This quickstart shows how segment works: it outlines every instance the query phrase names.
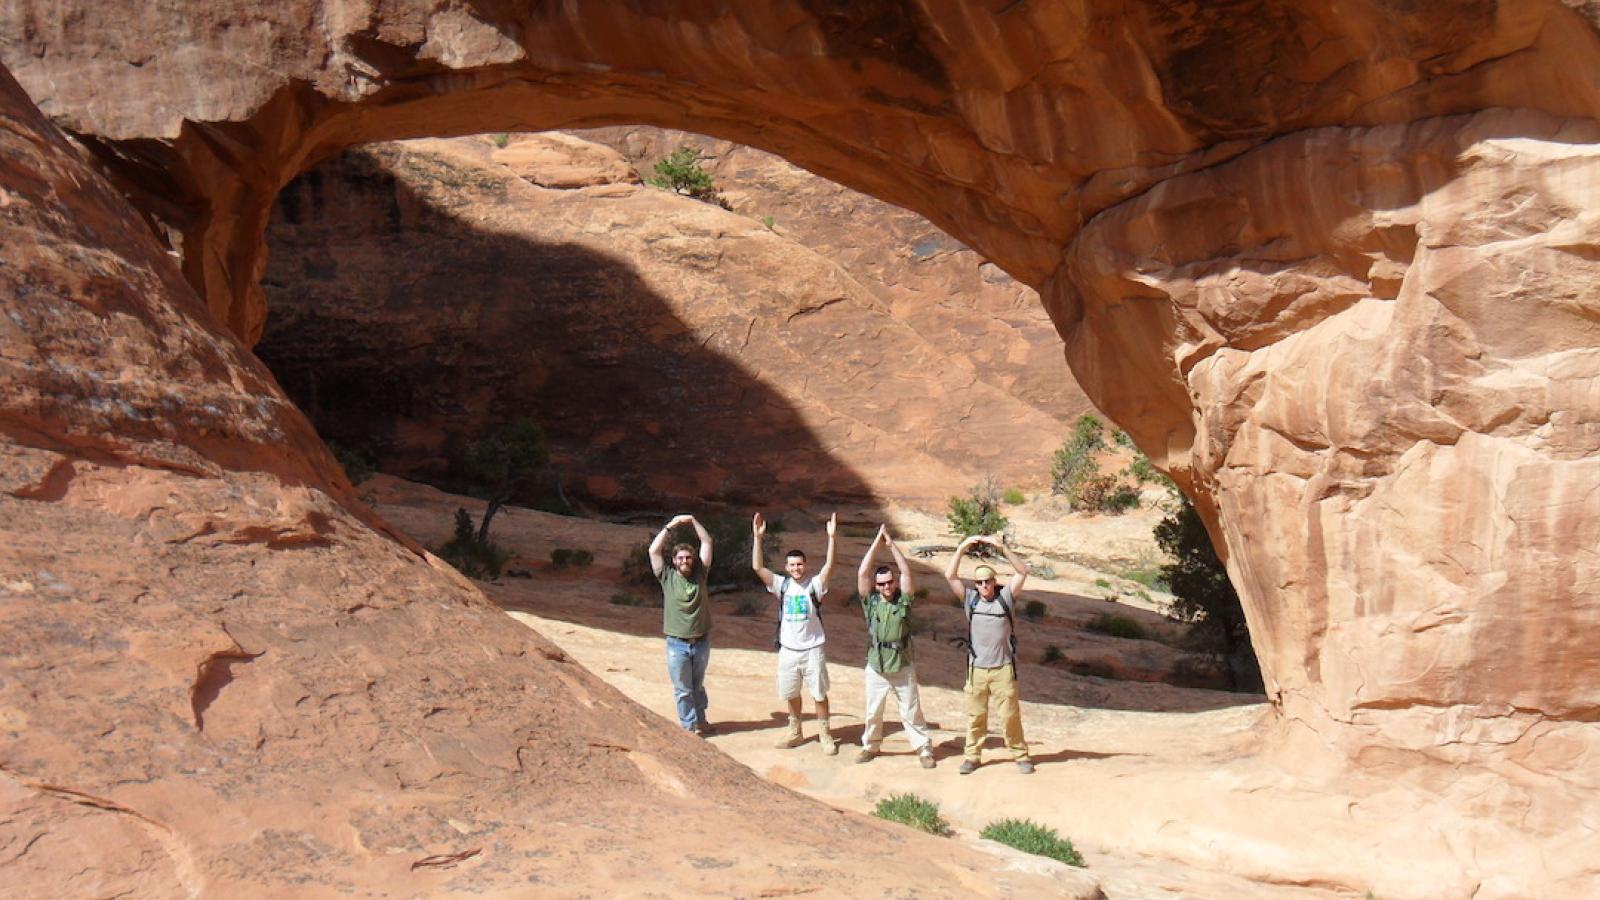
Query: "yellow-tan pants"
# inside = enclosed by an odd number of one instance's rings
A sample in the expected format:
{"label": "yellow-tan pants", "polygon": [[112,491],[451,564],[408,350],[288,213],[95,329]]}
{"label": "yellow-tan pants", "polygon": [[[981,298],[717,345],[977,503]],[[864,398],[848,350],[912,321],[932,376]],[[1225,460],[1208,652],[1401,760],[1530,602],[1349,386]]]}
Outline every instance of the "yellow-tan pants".
{"label": "yellow-tan pants", "polygon": [[1029,751],[1024,737],[1015,678],[1010,665],[993,668],[970,668],[965,688],[965,702],[969,723],[964,754],[967,760],[980,761],[982,745],[988,732],[988,709],[991,696],[997,707],[1006,744],[1016,761],[1029,759]]}

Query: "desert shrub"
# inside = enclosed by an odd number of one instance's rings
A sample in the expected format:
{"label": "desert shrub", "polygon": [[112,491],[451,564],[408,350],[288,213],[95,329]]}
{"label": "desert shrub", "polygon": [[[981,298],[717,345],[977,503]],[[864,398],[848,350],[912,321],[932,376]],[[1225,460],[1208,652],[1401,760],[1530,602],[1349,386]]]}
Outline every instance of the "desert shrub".
{"label": "desert shrub", "polygon": [[439,548],[436,555],[450,564],[465,576],[478,580],[491,580],[499,577],[503,566],[512,555],[490,540],[480,540],[469,513],[463,508],[458,508],[455,517],[454,532],[452,538]]}
{"label": "desert shrub", "polygon": [[1026,502],[1026,496],[1020,489],[1014,488],[1009,488],[1004,491],[1001,498],[1004,502],[1010,505],[1019,505]]}
{"label": "desert shrub", "polygon": [[1035,564],[1030,570],[1030,574],[1040,579],[1047,580],[1052,580],[1056,578],[1057,573],[1052,563],[1046,562]]}
{"label": "desert shrub", "polygon": [[550,556],[552,567],[557,568],[563,568],[567,566],[571,563],[572,550],[564,548],[558,548],[551,551]]}
{"label": "desert shrub", "polygon": [[1060,661],[1065,658],[1060,648],[1055,645],[1049,645],[1044,650],[1040,660],[1042,664],[1052,664]]}
{"label": "desert shrub", "polygon": [[1075,424],[1073,435],[1053,455],[1051,473],[1051,493],[1067,496],[1070,502],[1075,498],[1081,485],[1086,481],[1099,475],[1095,454],[1106,449],[1103,423],[1095,416],[1087,414],[1080,417]]}
{"label": "desert shrub", "polygon": [[1177,507],[1155,527],[1154,534],[1159,545],[1173,560],[1162,567],[1162,573],[1174,598],[1168,612],[1175,619],[1193,624],[1189,634],[1192,649],[1211,655],[1227,676],[1229,687],[1237,691],[1261,690],[1262,682],[1259,665],[1254,653],[1241,603],[1214,548],[1198,512],[1187,497],[1180,495]]}
{"label": "desert shrub", "polygon": [[1045,616],[1047,611],[1044,602],[1040,600],[1028,600],[1023,606],[1022,615],[1029,620],[1036,622],[1042,620]]}
{"label": "desert shrub", "polygon": [[655,164],[652,175],[646,179],[650,185],[725,208],[730,208],[715,187],[711,174],[699,165],[703,158],[696,149],[684,145]]}
{"label": "desert shrub", "polygon": [[1116,477],[1107,475],[1095,475],[1080,483],[1075,494],[1069,497],[1069,504],[1073,510],[1116,515],[1138,506],[1140,499],[1137,488],[1121,483]]}
{"label": "desert shrub", "polygon": [[940,815],[938,804],[910,793],[893,795],[879,800],[874,810],[874,816],[909,826],[937,836],[947,836],[952,833],[949,823]]}
{"label": "desert shrub", "polygon": [[1106,589],[1110,589],[1112,586],[1110,581],[1104,578],[1097,578],[1093,583],[1098,587]]}
{"label": "desert shrub", "polygon": [[928,597],[930,593],[930,589],[926,587],[918,587],[913,593],[913,598],[916,600],[922,600]]}
{"label": "desert shrub", "polygon": [[[947,518],[951,530],[964,538],[979,535],[997,534],[1005,529],[1009,523],[999,510],[1000,500],[998,486],[992,476],[987,476],[970,490],[968,497],[950,497]],[[969,553],[975,556],[987,556],[991,548],[981,544],[970,548]]]}
{"label": "desert shrub", "polygon": [[479,526],[477,538],[480,543],[488,543],[492,519],[549,461],[543,430],[529,418],[518,418],[469,445],[464,460],[465,492],[489,502]]}
{"label": "desert shrub", "polygon": [[747,594],[741,594],[735,600],[732,615],[744,617],[751,617],[757,615],[760,611],[762,603],[755,596]]}
{"label": "desert shrub", "polygon": [[612,605],[622,606],[635,607],[644,605],[643,601],[635,595],[620,592],[611,594],[609,601]]}
{"label": "desert shrub", "polygon": [[497,133],[493,135],[492,140],[497,148],[504,148],[508,145],[510,135],[507,133]]}
{"label": "desert shrub", "polygon": [[770,231],[775,229],[775,221],[774,217],[770,215],[766,215],[761,218],[762,225]]}
{"label": "desert shrub", "polygon": [[659,590],[659,583],[653,571],[648,555],[648,544],[639,544],[630,548],[621,562],[621,571],[624,579],[627,583],[643,588]]}
{"label": "desert shrub", "polygon": [[1143,452],[1135,451],[1135,455],[1128,465],[1124,470],[1125,474],[1139,484],[1155,484],[1175,491],[1175,485],[1169,478],[1158,470]]}
{"label": "desert shrub", "polygon": [[1104,635],[1121,638],[1143,640],[1148,638],[1146,631],[1140,623],[1131,618],[1110,613],[1102,613],[1086,623],[1085,630]]}
{"label": "desert shrub", "polygon": [[1086,867],[1081,855],[1073,846],[1070,839],[1062,838],[1055,830],[1028,820],[1008,818],[992,822],[984,827],[979,836],[1031,854],[1043,856],[1077,867]]}
{"label": "desert shrub", "polygon": [[1119,428],[1114,431],[1112,435],[1112,443],[1119,447],[1129,449],[1136,449],[1133,441],[1130,435],[1125,431]]}

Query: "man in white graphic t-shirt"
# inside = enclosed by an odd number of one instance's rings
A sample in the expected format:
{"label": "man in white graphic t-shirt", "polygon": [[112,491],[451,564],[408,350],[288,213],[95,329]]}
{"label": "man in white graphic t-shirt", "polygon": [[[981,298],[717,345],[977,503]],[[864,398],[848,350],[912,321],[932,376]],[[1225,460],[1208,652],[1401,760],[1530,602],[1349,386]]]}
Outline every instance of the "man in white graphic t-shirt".
{"label": "man in white graphic t-shirt", "polygon": [[753,519],[752,569],[779,602],[777,689],[779,696],[788,705],[788,726],[785,736],[775,745],[781,749],[794,748],[804,743],[801,721],[803,699],[802,688],[814,701],[819,728],[819,741],[826,755],[835,755],[839,750],[829,728],[828,679],[826,665],[825,642],[820,606],[835,559],[836,541],[836,513],[827,522],[827,550],[825,562],[814,578],[806,579],[807,560],[803,552],[795,548],[786,554],[785,573],[775,573],[765,567],[762,544],[767,525],[759,512]]}

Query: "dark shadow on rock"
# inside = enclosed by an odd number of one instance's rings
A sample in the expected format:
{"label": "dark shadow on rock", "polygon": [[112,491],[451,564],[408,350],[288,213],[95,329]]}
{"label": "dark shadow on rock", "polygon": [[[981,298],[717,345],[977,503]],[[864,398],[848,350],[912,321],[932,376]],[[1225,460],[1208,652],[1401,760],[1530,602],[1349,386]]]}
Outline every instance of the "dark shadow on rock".
{"label": "dark shadow on rock", "polygon": [[[327,440],[373,454],[383,470],[447,487],[467,443],[520,416],[534,419],[547,433],[563,493],[594,508],[612,510],[664,509],[685,503],[766,503],[778,492],[794,503],[871,503],[874,497],[863,479],[824,448],[789,401],[697,334],[628,262],[576,244],[542,242],[463,219],[466,197],[489,201],[506,190],[502,180],[385,145],[353,150],[304,174],[283,188],[268,231],[271,263],[262,283],[272,310],[257,352]],[[421,176],[450,188],[426,197],[411,183]]]}

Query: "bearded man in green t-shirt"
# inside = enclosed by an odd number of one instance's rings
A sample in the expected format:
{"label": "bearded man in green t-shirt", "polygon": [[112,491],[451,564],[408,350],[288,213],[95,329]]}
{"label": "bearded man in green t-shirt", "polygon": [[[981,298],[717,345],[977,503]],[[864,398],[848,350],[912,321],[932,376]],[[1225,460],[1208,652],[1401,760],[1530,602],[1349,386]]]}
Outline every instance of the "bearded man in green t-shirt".
{"label": "bearded man in green t-shirt", "polygon": [[[676,709],[681,727],[702,736],[710,735],[711,727],[706,718],[708,700],[704,682],[709,661],[711,624],[707,578],[713,557],[713,542],[708,530],[691,515],[678,515],[665,525],[649,546],[650,562],[663,591],[663,627],[667,643],[667,664],[675,695]],[[700,541],[698,555],[691,545],[681,543],[673,546],[671,567],[667,565],[663,552],[672,528],[685,522],[692,525]]]}

